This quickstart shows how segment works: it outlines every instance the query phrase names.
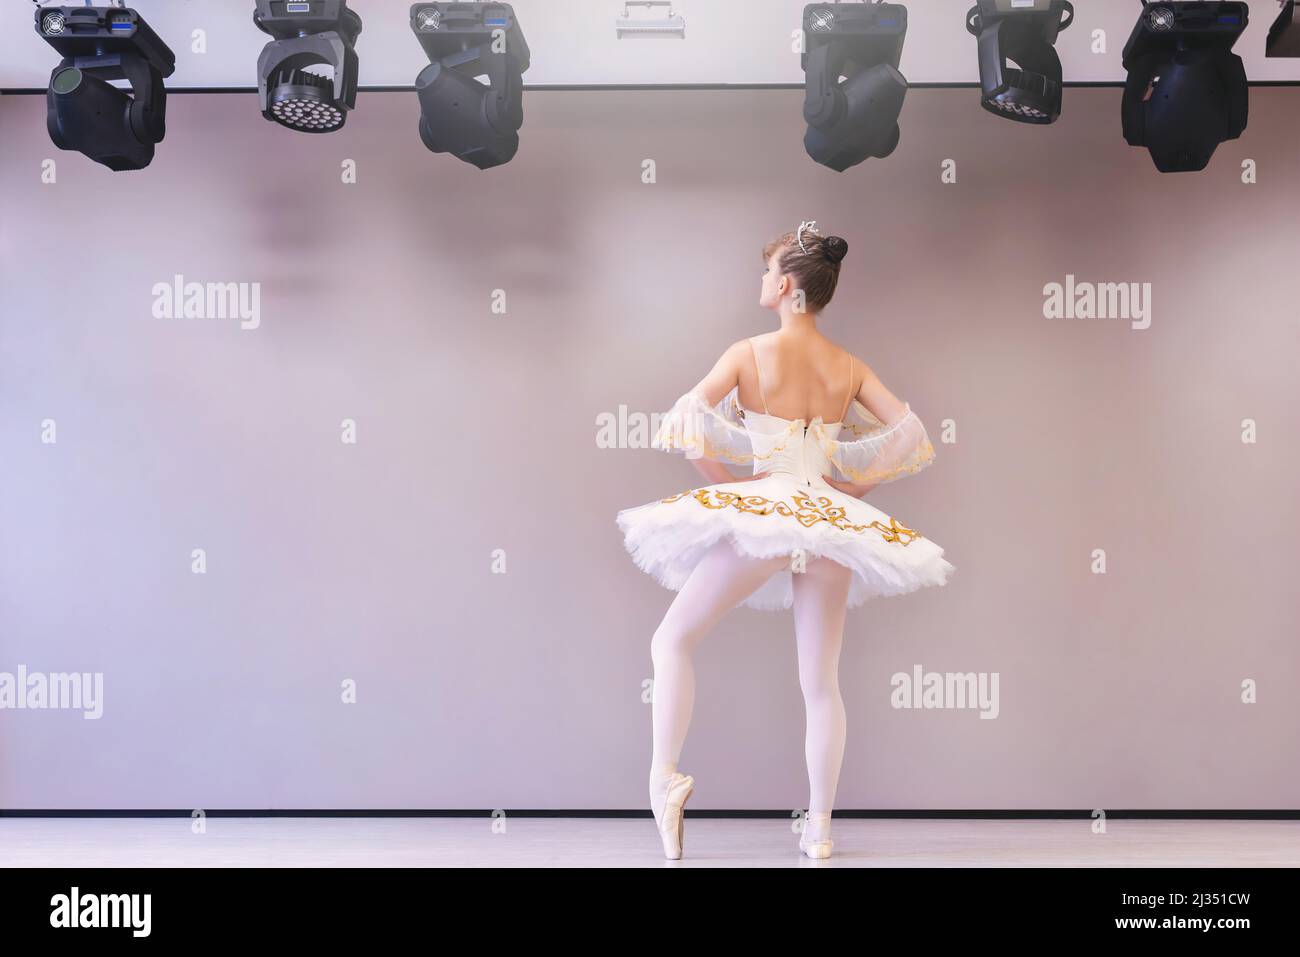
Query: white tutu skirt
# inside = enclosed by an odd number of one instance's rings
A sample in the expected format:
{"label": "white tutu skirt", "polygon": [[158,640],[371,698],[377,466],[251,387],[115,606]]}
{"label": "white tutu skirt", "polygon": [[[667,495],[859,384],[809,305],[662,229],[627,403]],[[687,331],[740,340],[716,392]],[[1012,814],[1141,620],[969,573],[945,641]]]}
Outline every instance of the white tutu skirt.
{"label": "white tutu skirt", "polygon": [[[926,586],[945,585],[953,569],[939,545],[869,504],[820,482],[809,486],[782,472],[754,480],[699,487],[617,513],[617,522],[624,535],[624,544],[637,566],[670,590],[679,590],[707,551],[719,540],[729,539],[739,554],[761,558],[794,557],[801,549],[807,562],[817,557],[830,558],[853,571],[847,605],[853,608],[874,597],[903,595]],[[760,610],[783,610],[793,605],[792,570],[788,567],[775,574],[741,604]]]}

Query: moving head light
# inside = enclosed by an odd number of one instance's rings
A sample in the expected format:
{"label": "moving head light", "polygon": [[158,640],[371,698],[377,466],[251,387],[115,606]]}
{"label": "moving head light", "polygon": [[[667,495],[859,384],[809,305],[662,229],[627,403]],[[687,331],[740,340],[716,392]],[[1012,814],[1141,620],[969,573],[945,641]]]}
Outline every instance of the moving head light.
{"label": "moving head light", "polygon": [[[347,7],[346,0],[255,0],[254,25],[274,38],[260,53],[258,64],[260,106],[264,117],[292,129],[314,133],[334,132],[344,125],[347,112],[355,107],[358,66],[354,45],[363,25],[359,15]],[[305,68],[322,65],[332,68],[332,78]]]}
{"label": "moving head light", "polygon": [[[448,152],[482,170],[508,162],[518,150],[518,131],[522,125],[522,74],[530,65],[530,53],[511,4],[491,2],[435,2],[414,4],[410,10],[410,26],[431,62],[416,78],[415,85],[421,106],[419,134],[426,147],[433,152]],[[476,78],[485,74],[486,86]]]}
{"label": "moving head light", "polygon": [[878,2],[868,5],[808,4],[803,12],[804,50],[800,60],[805,73],[804,117],[808,127],[803,142],[811,159],[839,172],[870,157],[884,158],[894,151],[900,139],[898,120],[909,84],[898,69],[907,28],[907,10],[902,4]]}
{"label": "moving head light", "polygon": [[1122,122],[1125,139],[1130,145],[1147,147],[1160,172],[1197,171],[1205,168],[1219,143],[1239,137],[1247,126],[1248,84],[1242,60],[1230,50],[1248,23],[1248,5],[1238,0],[1143,2],[1143,11],[1123,51],[1123,66],[1129,71],[1122,102]]}
{"label": "moving head light", "polygon": [[[175,71],[175,55],[134,9],[120,6],[39,6],[35,11],[35,30],[64,57],[52,72],[47,95],[47,125],[52,142],[60,149],[77,151],[115,171],[140,169],[148,166],[165,134],[166,91],[162,80]],[[108,82],[125,79],[130,84],[130,93]]]}
{"label": "moving head light", "polygon": [[[980,0],[966,14],[966,30],[977,37],[982,107],[995,114],[1015,121],[1036,124],[1049,124],[1059,118],[1062,106],[1062,66],[1054,46],[1058,33],[1074,23],[1074,9],[1069,0]],[[1007,66],[1009,60],[1017,66]]]}
{"label": "moving head light", "polygon": [[1277,18],[1271,26],[1266,39],[1266,57],[1300,57],[1300,23],[1295,20],[1295,0],[1284,0]]}

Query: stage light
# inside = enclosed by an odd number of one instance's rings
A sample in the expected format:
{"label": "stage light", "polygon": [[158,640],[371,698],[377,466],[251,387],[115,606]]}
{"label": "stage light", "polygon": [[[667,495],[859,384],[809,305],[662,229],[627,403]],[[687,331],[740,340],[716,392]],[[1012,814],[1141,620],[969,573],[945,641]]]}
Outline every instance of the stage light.
{"label": "stage light", "polygon": [[898,68],[907,28],[907,10],[902,4],[881,2],[857,5],[806,4],[803,14],[804,48],[800,61],[805,73],[804,117],[808,127],[803,141],[809,157],[838,172],[872,157],[884,158],[894,151],[900,139],[898,120],[908,85]]}
{"label": "stage light", "polygon": [[[52,72],[47,95],[47,127],[53,143],[61,149],[77,151],[115,171],[142,169],[154,159],[155,145],[165,137],[166,91],[162,80],[175,71],[175,55],[134,9],[120,6],[45,6],[35,9],[35,30],[64,57]],[[109,80],[127,80],[131,92],[112,85]]]}
{"label": "stage light", "polygon": [[1295,19],[1295,0],[1285,0],[1277,18],[1270,28],[1266,41],[1266,57],[1300,57],[1300,24]]}
{"label": "stage light", "polygon": [[[509,161],[519,149],[518,131],[523,124],[522,73],[528,69],[531,55],[510,3],[480,2],[414,3],[410,11],[411,27],[431,62],[416,78],[415,87],[422,108],[418,131],[425,146],[433,152],[447,152],[483,170]],[[486,76],[486,85],[477,79]]]}
{"label": "stage light", "polygon": [[1146,146],[1160,172],[1195,171],[1205,168],[1219,143],[1239,137],[1247,126],[1248,84],[1242,60],[1230,50],[1248,23],[1247,3],[1236,0],[1144,2],[1142,14],[1123,50],[1123,64],[1128,73],[1122,104],[1122,122],[1125,139],[1132,146]]}
{"label": "stage light", "polygon": [[1074,9],[1069,0],[979,0],[966,14],[967,31],[977,37],[982,107],[1004,118],[1032,124],[1049,124],[1060,116],[1062,105],[1062,66],[1054,46],[1058,33],[1074,23]]}
{"label": "stage light", "polygon": [[[355,107],[358,61],[354,46],[363,25],[359,15],[347,7],[346,0],[256,0],[255,26],[274,38],[261,52],[258,63],[260,105],[264,117],[292,129],[315,134],[336,131],[345,124],[347,112]],[[333,72],[327,76],[308,68],[326,66]]]}

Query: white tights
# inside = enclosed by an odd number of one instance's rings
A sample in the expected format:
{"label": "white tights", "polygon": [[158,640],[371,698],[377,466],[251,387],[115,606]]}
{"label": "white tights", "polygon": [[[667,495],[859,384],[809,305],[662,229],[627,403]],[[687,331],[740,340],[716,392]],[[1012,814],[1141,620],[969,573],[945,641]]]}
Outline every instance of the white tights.
{"label": "white tights", "polygon": [[[676,596],[650,642],[654,671],[651,791],[677,768],[693,709],[695,684],[693,651],[722,617],[791,561],[788,556],[761,560],[739,555],[728,540],[721,540],[705,555]],[[809,823],[816,822],[819,830],[828,827],[845,747],[846,717],[837,677],[851,570],[827,558],[808,559],[805,571],[792,574],[794,614],[800,684],[806,708],[805,754],[809,779]]]}

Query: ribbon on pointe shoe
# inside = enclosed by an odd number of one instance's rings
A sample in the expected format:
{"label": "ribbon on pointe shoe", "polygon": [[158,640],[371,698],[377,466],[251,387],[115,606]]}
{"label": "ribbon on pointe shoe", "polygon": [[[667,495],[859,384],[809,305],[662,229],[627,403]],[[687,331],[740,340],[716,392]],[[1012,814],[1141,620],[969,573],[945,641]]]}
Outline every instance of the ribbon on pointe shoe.
{"label": "ribbon on pointe shoe", "polygon": [[824,844],[829,842],[829,833],[832,815],[828,812],[810,812],[805,815],[804,825],[800,841],[801,845]]}

